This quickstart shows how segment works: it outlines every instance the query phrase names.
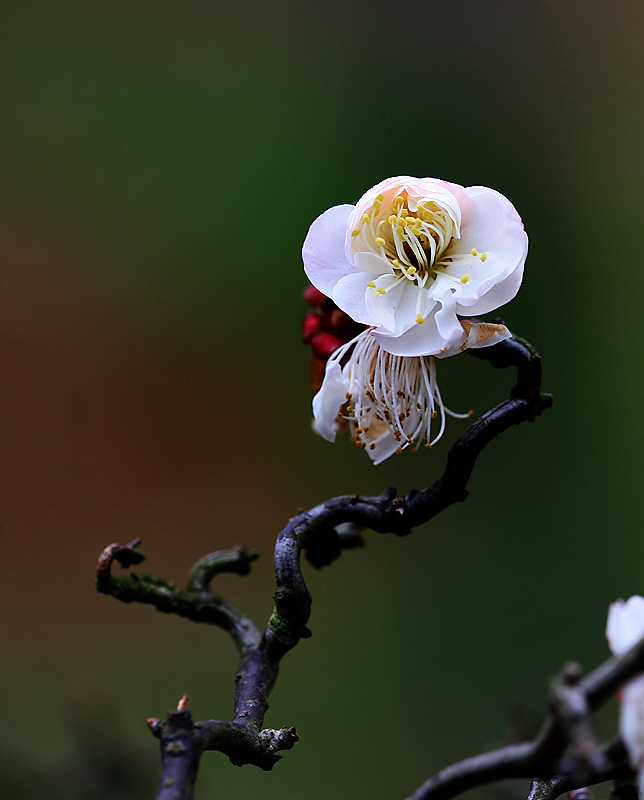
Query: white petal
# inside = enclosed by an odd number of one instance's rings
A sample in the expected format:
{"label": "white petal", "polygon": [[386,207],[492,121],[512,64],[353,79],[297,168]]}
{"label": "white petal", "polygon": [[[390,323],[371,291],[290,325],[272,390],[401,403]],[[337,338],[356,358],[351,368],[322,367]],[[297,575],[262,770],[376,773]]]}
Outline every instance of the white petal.
{"label": "white petal", "polygon": [[398,336],[393,336],[380,333],[377,328],[373,333],[383,350],[396,355],[410,356],[429,355],[435,355],[449,347],[465,340],[465,333],[459,324],[454,338],[447,343],[437,326],[436,314],[430,314],[425,318],[425,322],[421,324],[415,324],[404,333]]}
{"label": "white petal", "polygon": [[458,340],[462,333],[462,327],[460,322],[456,315],[456,305],[452,295],[447,294],[434,314],[438,331],[444,340],[446,346],[451,345]]}
{"label": "white petal", "polygon": [[523,265],[520,265],[503,280],[490,288],[481,298],[477,303],[469,305],[463,304],[462,308],[457,307],[458,313],[476,315],[486,314],[501,307],[515,297],[521,285],[523,274]]}
{"label": "white petal", "polygon": [[627,601],[619,600],[611,604],[607,620],[606,635],[610,648],[614,655],[619,656],[625,653],[644,637],[644,598],[635,594]]}
{"label": "white petal", "polygon": [[346,395],[348,384],[343,377],[338,360],[328,360],[322,385],[320,389],[313,399],[314,429],[324,438],[331,442],[335,441],[337,429],[337,416],[341,406],[346,400]]}
{"label": "white petal", "polygon": [[632,681],[622,690],[622,706],[620,720],[620,734],[629,754],[629,762],[634,769],[640,771],[644,765],[644,678],[640,677]]}
{"label": "white petal", "polygon": [[[367,306],[370,310],[374,325],[378,333],[388,336],[398,336],[416,324],[418,290],[415,284],[405,279],[392,289],[387,290],[384,295],[372,290],[367,294]],[[435,304],[424,293],[421,298],[423,308],[419,312],[423,314]],[[392,283],[392,276],[386,276],[375,281],[377,287],[385,288]]]}
{"label": "white petal", "polygon": [[[476,304],[490,291],[503,280],[506,269],[505,262],[494,253],[488,254],[485,262],[481,261],[479,257],[473,257],[468,250],[466,255],[445,269],[444,274],[439,274],[435,284],[442,286],[448,283],[454,295],[454,300],[462,308],[469,309],[458,313],[475,313],[468,310]],[[466,274],[468,275],[467,282],[463,283],[460,278]],[[459,255],[457,248],[453,247],[449,251]]]}
{"label": "white petal", "polygon": [[302,254],[305,272],[312,284],[327,296],[331,297],[334,287],[341,278],[353,270],[345,255],[345,240],[347,233],[347,220],[354,207],[346,204],[330,208],[315,220],[310,227],[303,246]]}
{"label": "white petal", "polygon": [[481,314],[494,310],[514,297],[520,285],[526,256],[528,242],[521,219],[512,205],[502,194],[485,187],[469,187],[464,190],[466,199],[461,239],[453,244],[449,251],[465,255],[474,249],[480,254],[486,253],[486,262],[474,259],[475,266],[470,271],[470,282],[479,288],[479,301],[471,303],[471,295],[459,301],[469,310],[464,313]]}
{"label": "white petal", "polygon": [[393,274],[393,268],[386,258],[370,251],[363,251],[355,254],[354,259],[355,269],[360,272],[370,273],[373,277],[385,274]]}
{"label": "white petal", "polygon": [[366,300],[371,293],[367,286],[367,282],[372,281],[374,276],[369,273],[353,272],[342,277],[332,289],[330,296],[339,308],[357,322],[371,326],[380,324],[373,314]]}
{"label": "white petal", "polygon": [[395,453],[399,444],[392,434],[389,431],[385,437],[376,442],[376,446],[373,450],[367,447],[366,451],[373,461],[374,465],[378,465]]}

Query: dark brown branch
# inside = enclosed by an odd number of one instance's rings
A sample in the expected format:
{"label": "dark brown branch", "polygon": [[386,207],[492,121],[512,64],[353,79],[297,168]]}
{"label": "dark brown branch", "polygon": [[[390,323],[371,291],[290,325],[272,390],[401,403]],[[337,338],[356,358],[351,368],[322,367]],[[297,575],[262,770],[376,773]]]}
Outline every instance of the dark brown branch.
{"label": "dark brown branch", "polygon": [[209,584],[215,575],[224,571],[248,574],[251,564],[259,555],[240,546],[231,550],[215,552],[206,556],[196,563],[190,573],[185,592],[170,582],[144,573],[115,577],[111,572],[112,562],[116,560],[125,567],[142,562],[145,557],[139,549],[140,538],[127,545],[113,544],[104,549],[98,560],[96,583],[97,590],[125,602],[137,602],[154,605],[159,611],[176,614],[198,622],[204,622],[216,625],[229,632],[243,656],[257,645],[262,634],[252,620],[209,589]]}
{"label": "dark brown branch", "polygon": [[531,778],[538,776],[533,782],[529,800],[552,800],[565,792],[611,780],[630,780],[636,775],[628,763],[626,751],[620,741],[601,746],[596,740],[592,713],[613,696],[617,689],[644,671],[644,639],[623,656],[609,659],[581,680],[577,665],[567,665],[552,687],[550,701],[551,715],[538,736],[532,741],[482,754],[451,765],[430,778],[410,796],[407,800],[449,800],[464,791],[493,781],[516,777]]}
{"label": "dark brown branch", "polygon": [[[315,567],[330,564],[343,550],[363,544],[360,528],[370,528],[378,532],[405,535],[452,504],[463,501],[467,495],[466,486],[478,455],[488,443],[512,426],[537,417],[553,403],[551,397],[540,393],[541,369],[539,357],[527,343],[517,338],[471,353],[499,368],[516,367],[518,379],[509,399],[479,418],[451,448],[443,476],[430,487],[398,498],[393,488],[375,497],[339,496],[293,517],[279,535],[275,547],[276,592],[274,609],[262,636],[252,621],[210,591],[209,583],[218,572],[225,570],[245,574],[255,556],[242,548],[208,555],[193,567],[184,592],[167,582],[144,574],[115,578],[109,569],[115,559],[125,567],[143,560],[136,541],[128,546],[112,545],[100,555],[96,588],[125,602],[135,601],[153,604],[157,609],[221,626],[231,634],[242,655],[236,678],[234,717],[232,722],[212,721],[193,723],[185,706],[172,713],[167,723],[150,719],[149,726],[162,743],[163,769],[159,798],[170,798],[164,791],[181,779],[186,785],[185,793],[175,797],[190,800],[194,778],[202,750],[213,749],[225,753],[234,764],[253,764],[269,770],[280,757],[276,751],[291,748],[298,738],[294,728],[262,729],[268,698],[276,680],[282,656],[310,634],[307,627],[312,602],[301,571],[300,556],[304,549]],[[492,781],[499,770],[507,769],[508,754],[506,750],[496,766],[491,758],[468,768],[473,775],[482,769]],[[530,756],[529,746],[518,747],[510,760],[518,771]]]}
{"label": "dark brown branch", "polygon": [[477,457],[487,444],[513,425],[533,420],[552,404],[551,395],[541,395],[541,358],[527,342],[516,337],[488,348],[468,351],[478,358],[487,360],[496,368],[516,367],[518,380],[511,392],[511,398],[477,419],[450,450],[443,475],[430,487],[421,491],[413,490],[403,497],[397,497],[393,488],[374,498],[349,495],[336,497],[292,518],[278,537],[275,552],[276,589],[275,596],[275,609],[264,635],[267,657],[277,661],[302,638],[309,635],[307,627],[311,601],[301,572],[300,557],[302,550],[311,551],[313,564],[328,563],[342,550],[337,526],[350,524],[384,533],[409,534],[412,528],[426,522],[454,503],[463,501],[467,496],[466,487]]}

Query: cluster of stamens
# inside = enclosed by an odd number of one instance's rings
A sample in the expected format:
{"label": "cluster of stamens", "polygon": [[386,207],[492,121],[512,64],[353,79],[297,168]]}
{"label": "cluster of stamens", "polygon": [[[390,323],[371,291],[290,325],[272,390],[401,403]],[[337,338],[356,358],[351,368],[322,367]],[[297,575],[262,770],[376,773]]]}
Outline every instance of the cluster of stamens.
{"label": "cluster of stamens", "polygon": [[416,306],[416,322],[421,325],[425,320],[420,313],[422,289],[440,273],[448,274],[446,269],[459,261],[459,276],[448,276],[456,283],[467,284],[470,279],[470,269],[479,258],[482,263],[488,258],[486,253],[479,254],[475,247],[467,255],[450,253],[450,242],[461,235],[448,210],[437,201],[429,199],[417,201],[415,210],[409,208],[409,197],[398,194],[389,208],[383,208],[384,195],[380,194],[376,199],[370,209],[363,214],[358,226],[352,232],[353,239],[359,237],[366,246],[387,260],[392,268],[391,280],[385,285],[378,285],[372,280],[366,284],[377,295],[384,295],[405,280],[415,283],[419,291]]}
{"label": "cluster of stamens", "polygon": [[[420,446],[430,448],[443,436],[446,415],[464,419],[473,413],[459,414],[451,411],[444,406],[437,384],[435,359],[430,356],[408,357],[393,355],[383,350],[369,332],[365,332],[334,353],[331,359],[343,361],[350,349],[351,353],[343,369],[349,380],[346,401],[339,410],[338,417],[348,425],[354,443],[359,447],[374,450],[378,442],[392,434],[398,444],[397,453],[410,446],[415,450]],[[431,424],[436,417],[440,417],[438,434],[431,438]]]}

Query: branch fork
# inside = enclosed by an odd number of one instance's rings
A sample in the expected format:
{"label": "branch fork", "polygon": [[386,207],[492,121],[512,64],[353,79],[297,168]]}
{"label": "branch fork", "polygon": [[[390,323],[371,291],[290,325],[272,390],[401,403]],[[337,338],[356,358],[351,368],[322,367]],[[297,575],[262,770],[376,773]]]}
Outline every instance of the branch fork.
{"label": "branch fork", "polygon": [[[231,722],[215,720],[193,722],[185,697],[167,719],[149,718],[148,727],[161,743],[162,773],[157,800],[190,800],[202,752],[217,749],[237,765],[252,764],[269,771],[281,757],[278,752],[292,748],[299,739],[294,727],[262,728],[269,695],[275,683],[283,656],[311,633],[307,627],[312,603],[301,569],[300,557],[303,552],[315,568],[329,565],[345,550],[364,545],[363,529],[404,536],[454,503],[467,499],[467,484],[476,460],[485,446],[511,426],[535,419],[553,403],[550,395],[541,393],[541,359],[528,342],[515,337],[490,347],[466,351],[475,357],[487,360],[495,368],[515,367],[518,379],[507,400],[475,421],[450,450],[443,475],[431,486],[399,496],[392,487],[372,498],[354,494],[335,497],[293,517],[278,536],[275,548],[275,578],[274,609],[263,632],[250,618],[213,592],[210,583],[222,571],[246,575],[257,554],[243,547],[208,554],[193,566],[183,591],[170,582],[142,573],[116,577],[111,571],[114,560],[126,569],[143,562],[139,538],[127,545],[111,544],[99,556],[96,581],[97,590],[123,601],[153,604],[158,610],[221,627],[231,635],[241,658],[235,678],[234,716]],[[468,760],[439,773],[413,795],[412,800],[453,796],[458,790],[487,781],[526,773],[526,764],[546,765],[543,747],[550,747],[547,730],[546,739]],[[585,705],[578,716],[579,752],[587,745]],[[569,687],[567,709],[581,699],[576,688]],[[587,755],[593,769],[604,765],[591,747]]]}

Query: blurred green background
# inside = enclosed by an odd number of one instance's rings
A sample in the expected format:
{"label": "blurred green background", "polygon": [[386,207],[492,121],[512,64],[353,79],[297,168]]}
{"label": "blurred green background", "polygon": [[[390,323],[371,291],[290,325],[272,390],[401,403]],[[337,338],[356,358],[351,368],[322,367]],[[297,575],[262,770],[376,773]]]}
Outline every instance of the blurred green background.
{"label": "blurred green background", "polygon": [[[482,454],[468,500],[404,540],[369,534],[367,547],[306,578],[313,594],[312,637],[286,658],[266,721],[267,726],[296,725],[302,742],[270,773],[232,767],[221,754],[205,755],[197,798],[401,798],[445,764],[522,734],[543,712],[547,680],[570,657],[591,668],[607,656],[603,633],[608,602],[644,589],[641,303],[644,281],[640,250],[644,201],[643,10],[641,2],[491,2],[325,3],[114,0],[110,3],[9,1],[1,10],[2,192],[0,293],[2,617],[0,773],[8,797],[148,798],[156,785],[157,753],[143,720],[166,712],[185,691],[197,718],[230,717],[236,656],[224,633],[100,596],[93,589],[94,559],[106,544],[142,536],[148,571],[182,582],[191,563],[208,551],[243,543],[263,553],[251,576],[224,578],[219,588],[263,624],[271,610],[273,540],[290,515],[333,494],[422,487],[439,475],[448,447],[466,425],[454,420],[441,447],[374,466],[345,440],[332,446],[310,433],[309,353],[299,342],[304,280],[299,252],[310,221],[332,204],[355,201],[367,188],[389,175],[409,174],[491,186],[508,195],[523,217],[531,242],[524,287],[503,313],[509,327],[532,341],[544,356],[544,386],[557,400],[539,422],[511,430]],[[451,408],[481,412],[505,397],[514,377],[464,356],[440,364],[441,389]]]}

